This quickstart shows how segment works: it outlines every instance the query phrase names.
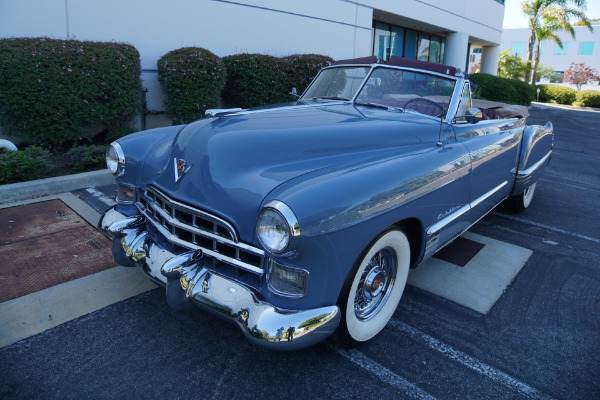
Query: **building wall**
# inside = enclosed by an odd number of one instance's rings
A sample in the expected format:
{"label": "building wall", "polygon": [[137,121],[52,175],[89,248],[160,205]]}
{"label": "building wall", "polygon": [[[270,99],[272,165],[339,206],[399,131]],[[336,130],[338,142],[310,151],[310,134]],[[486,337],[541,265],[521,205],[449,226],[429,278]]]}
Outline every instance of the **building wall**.
{"label": "building wall", "polygon": [[[562,51],[553,41],[542,41],[542,51],[540,55],[540,63],[544,63],[556,71],[564,71],[568,69],[571,62],[582,63],[595,68],[600,71],[600,24],[596,24],[592,33],[585,27],[575,27],[575,40],[569,33],[563,32],[559,33],[560,38],[565,47]],[[527,47],[529,36],[529,28],[523,28],[521,29],[506,29],[502,35],[501,46],[501,50],[511,49],[511,54],[517,52],[520,57],[527,58]],[[592,54],[580,54],[580,43],[593,43]],[[583,52],[590,46],[585,44],[582,48]]]}
{"label": "building wall", "polygon": [[148,91],[148,109],[161,110],[163,98],[157,79],[156,61],[170,50],[188,46],[204,47],[219,56],[245,52],[270,54],[278,57],[301,53],[317,53],[340,59],[371,55],[373,46],[373,21],[378,19],[446,37],[454,37],[455,48],[446,49],[453,63],[463,63],[469,43],[495,46],[499,45],[504,8],[498,0],[463,0],[451,2],[443,0],[300,0],[292,1],[270,0],[180,0],[169,2],[158,0],[108,0],[98,1],[76,0],[0,0],[0,37],[27,37],[48,36],[54,38],[71,38],[82,40],[127,42],[135,46],[141,54],[143,84]]}

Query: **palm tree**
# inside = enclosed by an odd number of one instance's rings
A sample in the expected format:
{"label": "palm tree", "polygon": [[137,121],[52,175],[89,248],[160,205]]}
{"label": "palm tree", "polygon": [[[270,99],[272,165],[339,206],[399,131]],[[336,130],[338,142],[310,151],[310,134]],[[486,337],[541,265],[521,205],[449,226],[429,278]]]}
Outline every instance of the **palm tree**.
{"label": "palm tree", "polygon": [[[554,33],[558,30],[566,30],[570,32],[574,35],[574,31],[570,21],[571,18],[581,18],[581,21],[591,30],[591,25],[584,13],[587,6],[587,0],[524,0],[521,4],[523,12],[529,18],[530,35],[528,44],[527,61],[532,63],[534,48],[536,42],[538,26],[544,23],[544,19],[551,15],[560,20],[560,23],[552,22],[549,28],[554,29]],[[530,77],[529,70],[524,78],[527,82]]]}

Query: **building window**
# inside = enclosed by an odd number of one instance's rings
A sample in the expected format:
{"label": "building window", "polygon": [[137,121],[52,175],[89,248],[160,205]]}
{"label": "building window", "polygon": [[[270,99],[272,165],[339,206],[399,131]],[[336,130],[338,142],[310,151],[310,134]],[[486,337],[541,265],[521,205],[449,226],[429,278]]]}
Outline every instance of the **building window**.
{"label": "building window", "polygon": [[473,48],[473,54],[481,54],[482,50],[482,48]]}
{"label": "building window", "polygon": [[428,34],[420,33],[419,36],[419,42],[417,55],[417,59],[423,61],[428,61],[429,57],[430,43],[430,38]]}
{"label": "building window", "polygon": [[510,54],[512,54],[523,55],[523,50],[524,46],[523,42],[513,42],[511,45],[511,49]]}
{"label": "building window", "polygon": [[556,45],[555,46],[554,54],[557,55],[567,55],[568,53],[569,43],[563,43],[562,49],[560,46]]}
{"label": "building window", "polygon": [[373,55],[384,61],[388,61],[390,56],[400,56],[413,59],[417,59],[436,63],[440,63],[443,59],[444,41],[442,37],[433,35],[379,22],[374,22]]}
{"label": "building window", "polygon": [[594,43],[595,42],[580,42],[579,45],[578,55],[593,55]]}

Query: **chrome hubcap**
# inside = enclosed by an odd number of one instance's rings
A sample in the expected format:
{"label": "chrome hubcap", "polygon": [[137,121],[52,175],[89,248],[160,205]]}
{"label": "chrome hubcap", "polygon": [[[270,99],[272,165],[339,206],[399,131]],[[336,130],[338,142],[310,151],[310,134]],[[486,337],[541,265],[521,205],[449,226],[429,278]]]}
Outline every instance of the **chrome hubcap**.
{"label": "chrome hubcap", "polygon": [[392,289],[397,270],[396,255],[393,249],[388,247],[377,252],[370,260],[361,277],[356,290],[354,302],[354,308],[356,317],[361,320],[367,320],[375,316],[385,303]]}

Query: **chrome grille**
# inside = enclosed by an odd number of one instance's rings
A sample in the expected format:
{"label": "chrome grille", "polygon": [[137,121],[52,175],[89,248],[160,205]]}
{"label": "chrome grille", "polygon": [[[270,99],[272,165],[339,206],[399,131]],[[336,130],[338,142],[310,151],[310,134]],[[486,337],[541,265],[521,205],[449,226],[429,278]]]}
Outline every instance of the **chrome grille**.
{"label": "chrome grille", "polygon": [[171,243],[193,250],[201,250],[206,255],[225,263],[261,276],[264,274],[263,264],[265,255],[263,250],[240,242],[234,228],[226,221],[218,217],[172,199],[155,188],[151,187],[146,187],[136,206],[153,226]]}

